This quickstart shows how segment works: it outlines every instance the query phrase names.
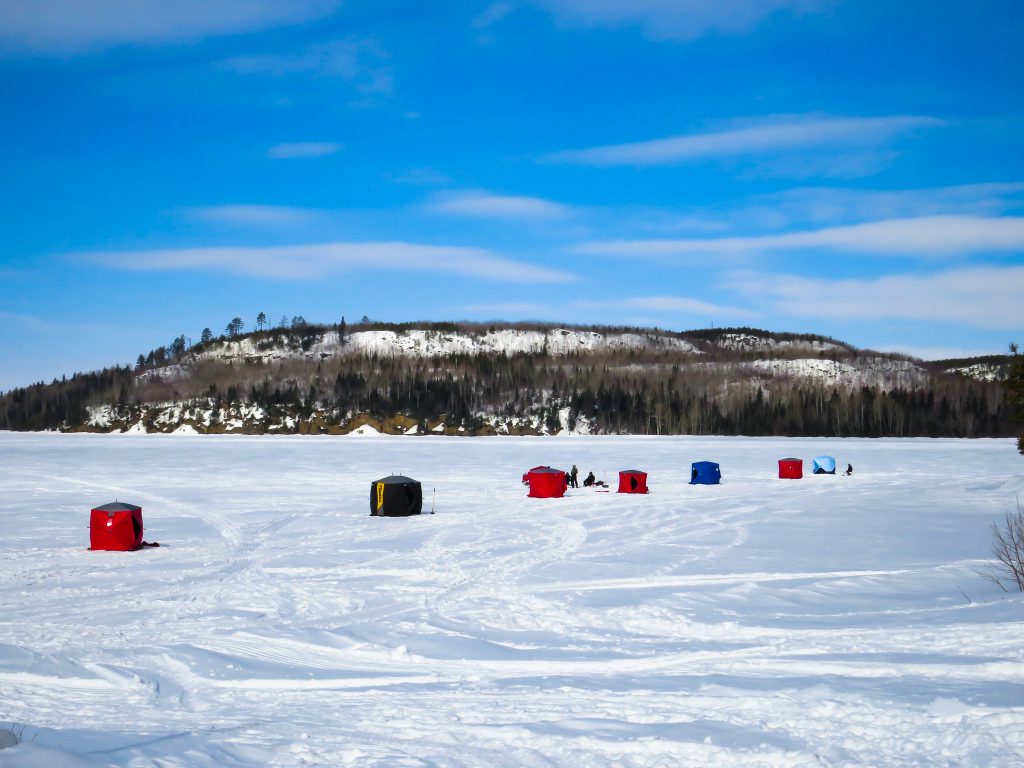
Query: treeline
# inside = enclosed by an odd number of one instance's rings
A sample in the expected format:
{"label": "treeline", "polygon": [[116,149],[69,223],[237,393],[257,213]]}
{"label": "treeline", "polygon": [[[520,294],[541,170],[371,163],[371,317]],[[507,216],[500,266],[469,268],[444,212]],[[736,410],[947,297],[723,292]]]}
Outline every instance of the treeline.
{"label": "treeline", "polygon": [[531,417],[553,432],[566,420],[570,430],[584,418],[594,431],[605,433],[731,435],[922,436],[978,437],[1010,435],[1012,429],[1002,386],[958,376],[936,374],[920,387],[891,389],[855,385],[827,386],[791,377],[750,380],[741,368],[728,364],[682,363],[672,354],[633,350],[586,355],[551,357],[540,354],[414,358],[395,356],[351,356],[320,361],[294,360],[272,364],[250,363],[234,365],[208,361],[196,367],[187,382],[150,380],[138,389],[143,402],[169,402],[207,396],[219,403],[243,402],[308,418],[315,410],[338,422],[359,414],[382,418],[399,414],[424,422],[438,420],[473,431],[481,426],[484,415],[513,419]]}
{"label": "treeline", "polygon": [[[149,404],[204,403],[216,410],[231,404],[251,404],[270,412],[307,420],[314,413],[336,425],[361,415],[383,418],[401,415],[423,423],[440,421],[474,432],[488,419],[528,419],[555,431],[565,424],[572,429],[584,420],[598,433],[727,435],[997,437],[1015,433],[1003,385],[935,371],[909,386],[865,386],[854,379],[828,386],[803,378],[750,372],[728,351],[717,359],[668,351],[627,349],[558,356],[527,354],[436,357],[432,358],[349,354],[322,359],[292,357],[270,363],[200,359],[177,342],[142,358],[135,370],[118,367],[15,390],[0,397],[0,430],[76,429],[86,424],[89,406],[121,406],[123,410]],[[289,329],[260,331],[249,335],[256,348],[275,346],[308,350],[322,335],[323,328],[299,322]],[[438,330],[470,330],[462,324],[434,324]],[[217,340],[192,347],[192,353]],[[182,363],[180,371],[167,366]]]}
{"label": "treeline", "polygon": [[88,418],[87,406],[94,405],[101,401],[125,405],[134,399],[133,387],[135,378],[128,367],[113,367],[98,372],[80,373],[48,384],[40,383],[10,391],[0,397],[0,429],[28,431],[55,430],[67,425],[80,425]]}

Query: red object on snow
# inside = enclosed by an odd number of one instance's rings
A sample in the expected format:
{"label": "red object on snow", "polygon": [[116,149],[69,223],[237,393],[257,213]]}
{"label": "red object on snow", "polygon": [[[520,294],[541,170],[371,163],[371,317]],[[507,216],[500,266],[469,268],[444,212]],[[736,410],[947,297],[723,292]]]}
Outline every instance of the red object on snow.
{"label": "red object on snow", "polygon": [[531,470],[527,473],[529,484],[529,497],[540,498],[559,498],[563,496],[567,488],[565,472],[548,467],[539,467]]}
{"label": "red object on snow", "polygon": [[92,509],[90,520],[90,549],[95,550],[120,551],[131,551],[141,547],[143,538],[143,524],[141,507],[125,503],[115,502]]}
{"label": "red object on snow", "polygon": [[803,476],[802,463],[802,459],[794,458],[785,458],[779,460],[779,478],[784,479],[801,479]]}
{"label": "red object on snow", "polygon": [[551,468],[544,465],[542,465],[533,468],[522,475],[522,481],[524,485],[529,485],[529,474],[534,471],[543,469],[547,469]]}
{"label": "red object on snow", "polygon": [[619,482],[618,493],[631,493],[644,494],[648,493],[647,480],[647,473],[637,470],[625,470],[619,472]]}

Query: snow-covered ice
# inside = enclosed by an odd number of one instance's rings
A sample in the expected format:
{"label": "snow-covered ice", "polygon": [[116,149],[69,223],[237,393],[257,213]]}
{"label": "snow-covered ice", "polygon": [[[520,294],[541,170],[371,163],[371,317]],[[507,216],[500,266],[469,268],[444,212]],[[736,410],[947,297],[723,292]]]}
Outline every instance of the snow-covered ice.
{"label": "snow-covered ice", "polygon": [[[0,766],[669,766],[1017,766],[1024,763],[1024,601],[978,576],[989,551],[990,525],[1024,497],[1024,463],[1010,441],[571,437],[549,438],[129,436],[0,434],[0,722],[22,742],[0,750]],[[637,467],[649,471],[649,497],[572,490],[561,500],[527,499],[520,475],[536,464],[573,465],[615,484],[616,469]],[[88,552],[88,509],[116,498],[143,506],[147,537],[163,546],[132,553]],[[394,472],[422,480],[428,514],[399,520],[369,517],[369,483]],[[776,459],[826,453],[856,474],[778,481]],[[704,458],[722,463],[722,486],[688,486],[689,463]]]}

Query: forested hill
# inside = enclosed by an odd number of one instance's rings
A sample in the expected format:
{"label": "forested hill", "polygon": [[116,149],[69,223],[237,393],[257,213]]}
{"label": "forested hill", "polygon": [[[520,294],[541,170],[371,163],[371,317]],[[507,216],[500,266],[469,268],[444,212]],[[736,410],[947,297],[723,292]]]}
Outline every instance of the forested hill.
{"label": "forested hill", "polygon": [[312,325],[297,318],[280,326],[245,334],[237,317],[219,338],[206,331],[201,342],[191,347],[184,336],[138,357],[136,363],[17,389],[0,396],[0,429],[21,430],[330,434],[382,432],[392,434],[533,434],[580,433],[1006,437],[1012,433],[1002,383],[1010,358],[994,357],[926,363],[903,356],[861,350],[826,337],[734,328],[671,332],[658,329],[455,323]]}

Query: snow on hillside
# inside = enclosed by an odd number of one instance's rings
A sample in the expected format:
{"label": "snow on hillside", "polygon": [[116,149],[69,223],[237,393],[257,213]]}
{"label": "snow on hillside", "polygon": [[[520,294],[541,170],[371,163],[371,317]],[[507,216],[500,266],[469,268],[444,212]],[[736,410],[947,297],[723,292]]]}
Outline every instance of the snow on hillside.
{"label": "snow on hillside", "polygon": [[196,354],[198,359],[277,361],[295,357],[322,358],[343,354],[361,354],[423,356],[438,356],[492,354],[539,353],[546,349],[549,354],[562,355],[578,352],[594,352],[606,349],[653,349],[695,353],[697,348],[684,340],[669,336],[632,334],[601,334],[596,332],[556,329],[546,332],[506,329],[476,335],[463,333],[426,330],[410,330],[399,333],[387,330],[348,333],[341,345],[337,331],[326,331],[306,350],[286,347],[281,338],[267,340],[250,337],[220,342]]}
{"label": "snow on hillside", "polygon": [[[0,610],[0,735],[0,766],[156,766],[182,768],[281,766],[585,766],[589,768],[942,766],[1015,767],[1024,764],[1024,595],[1003,592],[977,574],[989,555],[990,528],[1024,493],[1024,470],[1011,440],[889,440],[634,438],[411,440],[383,438],[153,437],[0,433]],[[567,469],[573,464],[615,485],[617,468],[649,471],[650,496],[571,490],[564,499],[528,499],[519,477],[538,463]],[[87,552],[88,509],[116,498],[143,506],[146,538],[163,546],[131,553]],[[436,515],[391,519],[369,517],[369,483],[394,471],[418,478]],[[855,475],[777,479],[777,458],[825,453],[854,466]],[[688,486],[689,461],[720,461],[724,480],[719,486]]]}
{"label": "snow on hillside", "polygon": [[146,370],[138,374],[137,379],[143,381],[148,379],[174,381],[186,378],[190,372],[189,366],[181,364],[173,364]]}
{"label": "snow on hillside", "polygon": [[837,352],[845,352],[848,348],[841,344],[827,341],[798,339],[794,340],[783,340],[744,333],[726,333],[717,337],[713,343],[721,348],[742,351],[770,352],[775,351]]}
{"label": "snow on hillside", "polygon": [[983,381],[993,382],[1005,380],[1006,376],[1003,366],[994,365],[990,363],[977,363],[969,366],[949,368],[945,370],[948,373],[957,374]]}
{"label": "snow on hillside", "polygon": [[742,363],[741,367],[777,377],[785,376],[838,384],[842,383],[853,386],[876,386],[886,389],[916,387],[928,381],[928,373],[919,366],[908,361],[885,358],[858,358],[854,363],[812,358],[808,359],[778,359],[758,360]]}

